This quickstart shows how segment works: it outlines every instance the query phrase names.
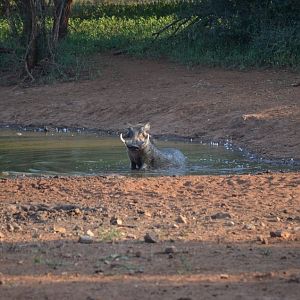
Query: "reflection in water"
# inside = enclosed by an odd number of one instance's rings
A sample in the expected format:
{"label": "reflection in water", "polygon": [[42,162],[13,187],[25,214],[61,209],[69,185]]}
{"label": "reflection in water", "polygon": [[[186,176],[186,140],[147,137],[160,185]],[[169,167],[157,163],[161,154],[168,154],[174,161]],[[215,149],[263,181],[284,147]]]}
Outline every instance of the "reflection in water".
{"label": "reflection in water", "polygon": [[120,142],[119,138],[111,137],[99,137],[95,135],[67,134],[46,135],[42,133],[33,133],[25,132],[21,135],[11,131],[0,131],[0,174],[16,175],[16,174],[39,175],[91,175],[118,174],[136,176],[175,175],[200,174],[227,174],[250,173],[267,170],[284,169],[288,170],[289,166],[275,166],[268,164],[264,164],[249,160],[239,151],[228,150],[221,146],[206,145],[193,143],[173,142],[157,142],[159,147],[172,147],[180,149],[187,157],[188,161],[186,167],[182,169],[174,169],[147,171],[131,171],[129,167],[129,162],[124,145]]}

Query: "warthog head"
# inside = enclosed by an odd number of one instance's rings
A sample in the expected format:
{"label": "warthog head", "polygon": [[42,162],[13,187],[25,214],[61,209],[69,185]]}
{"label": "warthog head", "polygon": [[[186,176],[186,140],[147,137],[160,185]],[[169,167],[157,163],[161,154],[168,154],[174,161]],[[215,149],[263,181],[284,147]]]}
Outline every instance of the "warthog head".
{"label": "warthog head", "polygon": [[147,167],[148,163],[149,157],[148,153],[151,146],[150,136],[149,132],[150,128],[150,123],[144,124],[138,124],[134,126],[129,127],[126,134],[120,134],[120,138],[127,148],[128,153],[131,163],[131,169],[143,169]]}
{"label": "warthog head", "polygon": [[128,128],[128,132],[123,136],[121,132],[120,137],[121,141],[124,143],[129,151],[140,151],[146,148],[150,141],[150,136],[149,132],[150,128],[150,124],[146,123],[145,125],[141,124],[131,127]]}
{"label": "warthog head", "polygon": [[131,165],[131,170],[139,170],[154,169],[176,167],[183,167],[185,164],[186,158],[180,150],[171,148],[159,149],[156,147],[149,133],[150,127],[150,123],[144,124],[139,124],[135,126],[129,127],[126,134],[120,134],[120,138],[125,145],[126,146]]}

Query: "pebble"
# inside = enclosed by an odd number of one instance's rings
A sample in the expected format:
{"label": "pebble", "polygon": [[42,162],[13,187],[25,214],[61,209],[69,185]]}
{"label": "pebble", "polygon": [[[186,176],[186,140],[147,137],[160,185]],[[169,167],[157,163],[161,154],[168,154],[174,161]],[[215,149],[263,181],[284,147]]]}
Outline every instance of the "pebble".
{"label": "pebble", "polygon": [[14,226],[10,224],[7,224],[7,229],[9,232],[13,232],[14,230]]}
{"label": "pebble", "polygon": [[37,239],[41,238],[41,234],[40,234],[37,232],[36,232],[32,234],[32,238],[36,238]]}
{"label": "pebble", "polygon": [[10,205],[8,205],[7,210],[8,210],[12,213],[14,213],[18,212],[17,206],[12,204]]}
{"label": "pebble", "polygon": [[72,229],[74,230],[78,230],[83,231],[83,227],[78,225],[77,225]]}
{"label": "pebble", "polygon": [[185,216],[179,215],[176,220],[177,223],[180,223],[187,224],[187,218]]}
{"label": "pebble", "polygon": [[227,274],[220,274],[220,278],[223,279],[228,279],[229,277],[229,275]]}
{"label": "pebble", "polygon": [[117,217],[116,218],[115,216],[110,219],[110,224],[115,225],[122,225],[123,223],[121,219]]}
{"label": "pebble", "polygon": [[20,225],[16,224],[14,224],[13,227],[14,227],[14,231],[21,231],[22,229],[22,227]]}
{"label": "pebble", "polygon": [[232,221],[228,221],[224,224],[227,226],[233,226],[236,224]]}
{"label": "pebble", "polygon": [[264,228],[266,227],[266,224],[264,222],[260,222],[259,225]]}
{"label": "pebble", "polygon": [[85,244],[89,244],[93,243],[93,238],[89,236],[85,235],[81,236],[80,235],[78,242],[81,243]]}
{"label": "pebble", "polygon": [[276,216],[272,216],[266,220],[269,222],[279,222],[282,220],[278,217]]}
{"label": "pebble", "polygon": [[61,233],[63,234],[66,233],[66,229],[63,227],[58,226],[54,225],[53,228],[54,232]]}
{"label": "pebble", "polygon": [[74,212],[76,215],[80,215],[81,214],[81,210],[79,208],[75,208]]}
{"label": "pebble", "polygon": [[157,243],[158,239],[157,235],[154,233],[146,233],[146,235],[144,237],[144,241],[147,243]]}
{"label": "pebble", "polygon": [[257,241],[259,241],[263,244],[267,244],[266,245],[269,243],[267,238],[261,235],[257,236]]}
{"label": "pebble", "polygon": [[141,257],[142,256],[142,252],[140,251],[136,251],[135,254],[136,257]]}
{"label": "pebble", "polygon": [[87,230],[86,234],[91,237],[94,237],[94,233],[90,230]]}
{"label": "pebble", "polygon": [[137,236],[133,234],[127,234],[126,237],[128,239],[132,239],[133,240],[137,239]]}
{"label": "pebble", "polygon": [[300,226],[296,226],[298,227],[294,227],[293,231],[294,229],[294,232],[296,232],[300,231]]}
{"label": "pebble", "polygon": [[211,219],[215,219],[213,220],[220,219],[231,219],[231,215],[229,213],[223,212],[218,212],[218,213],[211,215]]}
{"label": "pebble", "polygon": [[169,254],[173,254],[179,251],[177,249],[175,246],[169,246],[171,247],[166,247],[164,251],[164,253]]}
{"label": "pebble", "polygon": [[244,224],[243,229],[250,230],[255,230],[256,229],[255,225],[251,224]]}
{"label": "pebble", "polygon": [[277,230],[275,231],[270,231],[270,236],[273,238],[279,237],[284,239],[288,239],[289,238],[291,234],[289,232],[282,230]]}

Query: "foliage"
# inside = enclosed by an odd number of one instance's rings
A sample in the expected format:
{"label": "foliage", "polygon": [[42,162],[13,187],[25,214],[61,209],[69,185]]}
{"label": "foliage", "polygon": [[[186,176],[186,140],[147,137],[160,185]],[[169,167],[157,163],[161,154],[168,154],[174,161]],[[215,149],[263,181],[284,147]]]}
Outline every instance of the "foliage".
{"label": "foliage", "polygon": [[[60,79],[78,79],[83,71],[92,74],[92,67],[88,62],[95,53],[109,50],[125,52],[132,55],[157,57],[163,56],[173,60],[188,64],[200,64],[240,68],[251,67],[287,67],[298,68],[300,64],[300,0],[253,0],[249,1],[237,0],[183,0],[151,1],[103,2],[104,1],[75,1],[71,13],[71,18],[69,22],[69,33],[61,42],[53,53],[56,63],[43,68],[45,78]],[[6,18],[0,19],[0,47],[13,48],[13,53],[7,54],[0,53],[0,68],[7,68],[19,64],[26,49],[21,45],[19,39],[12,35]],[[20,23],[16,22],[16,31],[21,33]]]}
{"label": "foliage", "polygon": [[[1,65],[5,63],[9,62],[10,58],[17,56],[20,63],[20,69],[21,73],[25,73],[27,78],[31,79],[31,82],[35,80],[34,72],[39,68],[38,75],[50,66],[55,65],[53,58],[59,41],[67,35],[68,23],[70,12],[70,8],[73,0],[55,0],[51,1],[45,0],[5,0],[1,3],[0,10],[5,17],[2,26],[7,27],[3,37],[7,35],[7,39],[3,38],[4,47],[0,43],[0,53],[11,54],[10,57],[6,56],[0,63]],[[22,49],[21,58],[16,55],[17,49]],[[9,44],[14,44],[15,48],[8,48],[5,42]]]}
{"label": "foliage", "polygon": [[106,228],[100,227],[99,230],[99,240],[105,242],[112,242],[120,239],[122,235],[120,231],[118,229],[114,228]]}

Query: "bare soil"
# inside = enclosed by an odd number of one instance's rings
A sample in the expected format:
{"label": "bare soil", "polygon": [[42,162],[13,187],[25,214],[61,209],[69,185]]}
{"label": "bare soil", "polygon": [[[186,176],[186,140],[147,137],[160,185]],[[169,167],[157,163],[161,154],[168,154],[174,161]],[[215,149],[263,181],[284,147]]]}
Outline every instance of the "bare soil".
{"label": "bare soil", "polygon": [[[0,299],[186,299],[300,299],[300,173],[289,173],[267,173],[258,175],[222,176],[198,176],[139,178],[116,176],[0,179]],[[25,89],[17,87],[0,87],[0,121],[2,125],[82,127],[118,131],[130,123],[151,121],[153,134],[185,136],[208,140],[229,140],[260,156],[277,159],[300,159],[300,79],[299,74],[282,71],[229,71],[198,68],[192,69],[160,61],[141,60],[120,56],[111,56],[107,54],[100,57],[97,63],[102,74],[97,80],[32,87]],[[87,234],[92,237],[82,240]]]}

